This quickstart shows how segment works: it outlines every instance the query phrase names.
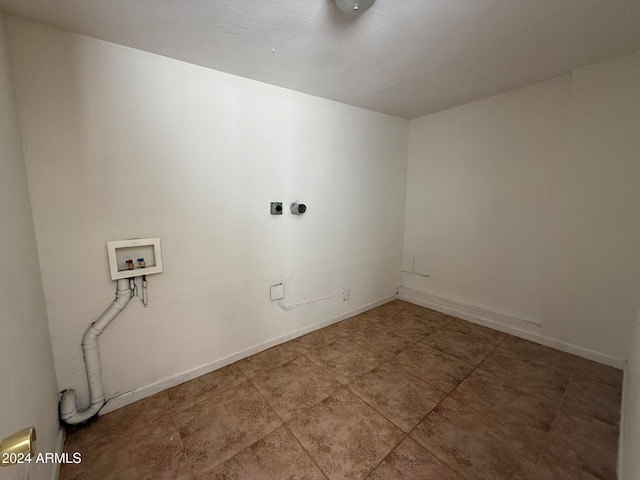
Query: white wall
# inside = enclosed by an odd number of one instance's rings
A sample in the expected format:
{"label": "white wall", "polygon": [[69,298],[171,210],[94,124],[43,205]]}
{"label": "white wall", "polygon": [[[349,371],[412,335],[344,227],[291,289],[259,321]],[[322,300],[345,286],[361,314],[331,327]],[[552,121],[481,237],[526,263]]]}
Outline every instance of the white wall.
{"label": "white wall", "polygon": [[[83,332],[111,301],[116,284],[109,279],[105,242],[133,237],[161,237],[165,272],[149,278],[150,306],[146,309],[134,301],[101,337],[101,355],[106,393],[113,396],[198,367],[395,294],[400,284],[408,129],[406,121],[221,73],[170,59],[11,18],[8,29],[28,177],[59,386],[79,389],[81,404],[87,405],[86,384],[80,344]],[[352,288],[351,302],[338,298],[285,312],[269,300],[269,284],[284,280],[289,305]],[[269,215],[269,201],[305,201],[309,210],[303,217]]]}
{"label": "white wall", "polygon": [[620,459],[619,476],[620,480],[635,480],[640,478],[640,458],[637,453],[640,442],[640,311],[634,331],[631,353],[625,369],[623,392],[623,406],[619,455]]}
{"label": "white wall", "polygon": [[[58,428],[58,395],[37,251],[21,143],[11,83],[5,41],[3,19],[0,15],[0,266],[0,380],[0,439],[29,426],[35,426],[38,437],[38,452],[54,452]],[[24,479],[25,464],[0,469],[0,480]],[[29,469],[30,479],[35,480],[49,478],[52,464],[30,464]]]}
{"label": "white wall", "polygon": [[415,271],[431,274],[428,280],[406,274],[405,285],[495,311],[540,322],[541,304],[544,271],[540,264],[549,249],[551,240],[548,226],[551,222],[556,191],[556,166],[560,164],[570,79],[565,77],[559,79],[418,119],[411,123],[405,253],[415,256]]}
{"label": "white wall", "polygon": [[638,303],[636,286],[640,277],[640,140],[640,52],[576,71],[570,75],[411,121],[404,254],[415,256],[415,270],[431,277],[404,274],[405,295],[444,300],[443,304],[477,307],[494,313],[492,320],[523,331],[531,337],[619,367],[629,354],[630,333]]}
{"label": "white wall", "polygon": [[628,359],[639,299],[637,286],[640,282],[640,137],[640,52],[575,71],[572,78],[565,151],[558,175],[560,180],[553,229],[554,242],[549,253],[544,330],[548,336],[588,348],[619,359]]}

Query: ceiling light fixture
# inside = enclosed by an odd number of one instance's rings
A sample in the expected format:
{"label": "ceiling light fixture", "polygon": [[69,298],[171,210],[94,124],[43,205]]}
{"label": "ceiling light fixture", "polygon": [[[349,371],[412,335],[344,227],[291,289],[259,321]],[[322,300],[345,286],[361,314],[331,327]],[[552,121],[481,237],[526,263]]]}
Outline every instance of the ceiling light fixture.
{"label": "ceiling light fixture", "polygon": [[339,9],[344,12],[350,14],[355,14],[363,12],[367,10],[374,4],[375,0],[336,0],[336,3]]}

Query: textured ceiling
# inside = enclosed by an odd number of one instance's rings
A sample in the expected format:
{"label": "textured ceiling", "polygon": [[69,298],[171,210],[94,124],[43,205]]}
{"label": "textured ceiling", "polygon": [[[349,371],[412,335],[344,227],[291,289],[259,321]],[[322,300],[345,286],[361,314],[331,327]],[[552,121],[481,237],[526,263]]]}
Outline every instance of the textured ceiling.
{"label": "textured ceiling", "polygon": [[268,83],[401,117],[412,118],[565,74],[577,68],[640,49],[640,0],[378,0],[371,9],[357,16],[343,14],[331,0],[0,0],[0,8],[9,14],[55,26],[64,29]]}

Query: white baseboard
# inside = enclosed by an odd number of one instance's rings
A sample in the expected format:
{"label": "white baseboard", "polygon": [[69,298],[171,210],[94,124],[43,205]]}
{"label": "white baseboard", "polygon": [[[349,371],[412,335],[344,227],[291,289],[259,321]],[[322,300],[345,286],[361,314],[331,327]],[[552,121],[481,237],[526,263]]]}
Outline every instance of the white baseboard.
{"label": "white baseboard", "polygon": [[550,347],[610,366],[622,369],[624,365],[624,360],[566,342],[547,337],[541,334],[541,326],[535,323],[462,303],[449,299],[405,287],[401,287],[397,298],[484,326]]}
{"label": "white baseboard", "polygon": [[262,344],[253,346],[242,351],[200,366],[190,370],[164,378],[152,383],[118,395],[111,397],[100,411],[98,415],[103,415],[137,401],[226,366],[245,358],[316,330],[359,314],[389,302],[398,298],[396,294],[383,299],[335,316],[325,320],[273,339]]}
{"label": "white baseboard", "polygon": [[[60,427],[57,435],[55,447],[55,453],[61,455],[64,451],[64,447],[66,436],[66,432],[64,428]],[[52,464],[50,480],[58,480],[60,471],[61,464],[57,462]]]}

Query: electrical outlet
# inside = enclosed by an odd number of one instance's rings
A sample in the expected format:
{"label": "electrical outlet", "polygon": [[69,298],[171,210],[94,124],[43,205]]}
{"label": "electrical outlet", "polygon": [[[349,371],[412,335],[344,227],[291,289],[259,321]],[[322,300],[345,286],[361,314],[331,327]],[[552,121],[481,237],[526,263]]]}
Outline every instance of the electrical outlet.
{"label": "electrical outlet", "polygon": [[349,289],[347,289],[343,291],[343,301],[349,301],[351,297],[351,290]]}
{"label": "electrical outlet", "polygon": [[282,202],[271,202],[270,205],[270,211],[271,215],[282,215],[283,213],[283,206]]}
{"label": "electrical outlet", "polygon": [[284,288],[283,284],[279,284],[271,286],[270,293],[270,297],[271,301],[276,301],[284,298]]}

